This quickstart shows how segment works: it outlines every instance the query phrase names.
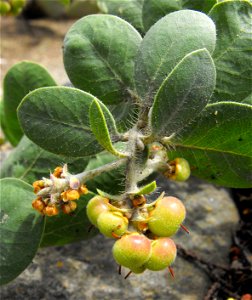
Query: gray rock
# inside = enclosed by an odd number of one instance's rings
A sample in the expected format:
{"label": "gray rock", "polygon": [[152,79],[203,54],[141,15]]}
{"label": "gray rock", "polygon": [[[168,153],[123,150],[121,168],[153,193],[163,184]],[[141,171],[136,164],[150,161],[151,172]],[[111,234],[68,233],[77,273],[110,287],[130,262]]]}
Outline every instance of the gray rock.
{"label": "gray rock", "polygon": [[[14,281],[1,288],[1,300],[7,300],[30,299],[34,300],[38,299],[49,300],[58,299],[81,300],[89,299],[96,300],[117,300],[130,299],[149,300],[153,299],[194,300],[202,300],[210,284],[207,274],[196,265],[178,257],[174,265],[176,277],[174,281],[167,271],[157,272],[146,271],[141,275],[131,275],[127,280],[117,274],[117,266],[112,257],[111,250],[114,241],[99,235],[91,240],[62,247],[41,248],[30,267]],[[164,190],[167,194],[176,196],[183,200],[187,209],[187,216],[185,224],[190,230],[190,236],[181,230],[176,236],[175,241],[187,249],[196,253],[207,261],[225,265],[228,261],[228,252],[231,241],[231,234],[238,221],[238,215],[234,204],[227,190],[208,184],[193,178],[185,183],[168,183],[163,179],[159,179],[160,192]],[[127,274],[128,270],[123,270],[123,275]]]}

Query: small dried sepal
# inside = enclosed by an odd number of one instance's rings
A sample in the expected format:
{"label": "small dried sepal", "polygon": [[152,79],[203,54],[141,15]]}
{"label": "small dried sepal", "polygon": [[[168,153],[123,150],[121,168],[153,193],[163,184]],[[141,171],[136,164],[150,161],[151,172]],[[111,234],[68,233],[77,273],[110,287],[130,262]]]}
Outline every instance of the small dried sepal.
{"label": "small dried sepal", "polygon": [[43,213],[47,216],[54,216],[59,214],[59,211],[56,205],[52,205],[50,204],[44,208]]}
{"label": "small dried sepal", "polygon": [[62,204],[61,208],[63,213],[67,214],[71,214],[72,212],[76,210],[77,206],[77,203],[74,201],[69,201],[68,203]]}
{"label": "small dried sepal", "polygon": [[41,197],[36,198],[34,201],[33,199],[32,206],[33,208],[39,212],[43,214],[43,211],[46,206],[44,202]]}
{"label": "small dried sepal", "polygon": [[76,190],[72,190],[70,189],[61,193],[62,200],[65,202],[76,200],[78,200],[80,197],[80,195],[78,191]]}
{"label": "small dried sepal", "polygon": [[39,191],[45,187],[44,181],[43,180],[39,180],[37,182],[36,180],[33,184],[34,192],[36,195]]}

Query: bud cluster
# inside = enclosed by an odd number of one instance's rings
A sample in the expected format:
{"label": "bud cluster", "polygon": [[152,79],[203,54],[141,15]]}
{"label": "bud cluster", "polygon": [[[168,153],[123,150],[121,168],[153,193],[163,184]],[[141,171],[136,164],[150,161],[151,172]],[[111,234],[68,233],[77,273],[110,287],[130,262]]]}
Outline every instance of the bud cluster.
{"label": "bud cluster", "polygon": [[37,194],[37,197],[32,203],[33,208],[40,212],[43,215],[50,216],[54,216],[59,214],[60,208],[64,214],[68,214],[72,213],[77,207],[76,199],[77,201],[82,194],[87,194],[88,190],[85,185],[81,184],[79,180],[75,177],[68,173],[66,165],[63,167],[57,167],[51,175],[50,179],[44,178],[33,183],[34,193]]}
{"label": "bud cluster", "polygon": [[141,273],[147,269],[155,271],[163,270],[171,265],[174,261],[176,257],[176,245],[170,237],[177,232],[185,218],[186,212],[184,205],[180,200],[174,197],[164,197],[162,194],[154,203],[147,204],[144,196],[135,195],[132,200],[132,209],[125,209],[118,207],[118,203],[97,195],[90,200],[87,206],[87,215],[91,223],[99,229],[101,233],[108,237],[117,239],[113,247],[113,254],[114,258],[119,265],[128,268],[134,273]]}

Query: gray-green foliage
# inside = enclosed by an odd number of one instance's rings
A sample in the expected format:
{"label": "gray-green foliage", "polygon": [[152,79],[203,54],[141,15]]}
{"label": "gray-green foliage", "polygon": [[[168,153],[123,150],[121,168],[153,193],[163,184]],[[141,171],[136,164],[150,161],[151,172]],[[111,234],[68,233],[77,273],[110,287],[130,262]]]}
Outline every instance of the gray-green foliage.
{"label": "gray-green foliage", "polygon": [[33,200],[34,196],[32,187],[26,183],[20,180],[11,178],[0,179],[1,198],[0,196],[0,271],[0,284],[5,284],[17,277],[30,263],[35,255],[40,244],[41,238],[44,228],[44,219],[31,208],[31,201]]}
{"label": "gray-green foliage", "polygon": [[[251,17],[251,4],[247,1],[201,1],[181,1],[175,3],[179,8],[165,11],[162,20],[143,20],[150,29],[143,37],[126,21],[111,15],[94,15],[82,18],[74,24],[65,37],[63,50],[65,68],[74,87],[53,87],[27,86],[25,80],[12,70],[14,78],[18,78],[17,90],[24,89],[23,100],[18,96],[10,107],[10,115],[14,116],[15,122],[12,129],[19,131],[19,125],[30,140],[25,137],[4,164],[2,176],[18,177],[30,183],[38,177],[44,176],[56,166],[67,162],[73,173],[92,170],[118,160],[118,156],[128,156],[128,167],[122,165],[117,169],[87,179],[86,184],[91,192],[78,200],[78,210],[71,215],[60,214],[53,218],[47,218],[44,236],[40,225],[31,244],[31,249],[27,249],[30,262],[42,237],[42,246],[59,245],[91,237],[87,232],[88,223],[85,214],[86,203],[98,189],[108,194],[118,195],[127,189],[128,168],[131,162],[131,174],[139,184],[151,174],[150,169],[144,167],[152,161],[151,142],[160,142],[166,146],[169,160],[179,157],[187,159],[194,175],[214,183],[229,187],[252,187],[252,143],[251,70],[251,28],[248,24]],[[14,225],[13,230],[18,233],[19,226],[27,226],[24,232],[33,232],[33,227],[29,222],[23,224],[16,214],[21,214],[23,220],[31,214],[28,205],[33,198],[32,187],[17,179],[1,179],[4,193],[3,206]],[[3,284],[18,275],[29,262],[25,261],[8,276],[12,264],[7,264],[3,273]],[[146,186],[136,186],[135,193],[148,193],[155,189],[157,183],[153,182]],[[102,0],[108,9],[117,11],[116,2]],[[4,116],[3,124],[6,132],[13,126]],[[6,223],[0,222],[0,233],[8,230]],[[208,12],[213,5],[209,16],[201,12],[182,8],[188,8]],[[139,21],[139,6],[137,12],[131,22]],[[43,73],[40,68],[34,77],[35,81]],[[139,2],[146,11],[148,0]],[[4,242],[7,248],[9,236],[5,233]],[[162,1],[148,1],[153,7]],[[15,87],[12,94],[8,85],[9,99],[15,94]],[[22,251],[22,246],[15,246],[13,251]],[[131,0],[130,10],[134,10],[135,1]],[[42,76],[46,81],[43,85],[54,85]],[[12,205],[19,208],[18,212],[12,210]],[[18,124],[15,110],[18,105]],[[11,235],[11,246],[16,235]],[[120,11],[121,15],[127,20],[127,15]],[[18,188],[19,197],[13,197]],[[33,220],[42,220],[38,216]],[[22,207],[21,202],[27,203]]]}
{"label": "gray-green foliage", "polygon": [[21,138],[23,134],[22,128],[20,126],[17,117],[16,110],[18,106],[22,99],[27,94],[31,91],[38,88],[48,86],[52,86],[57,85],[53,79],[47,71],[41,66],[35,63],[27,61],[23,61],[14,65],[7,73],[5,76],[3,84],[4,95],[3,96],[3,106],[4,114],[2,122],[4,123],[3,129],[5,134],[8,139],[13,145],[17,145]]}

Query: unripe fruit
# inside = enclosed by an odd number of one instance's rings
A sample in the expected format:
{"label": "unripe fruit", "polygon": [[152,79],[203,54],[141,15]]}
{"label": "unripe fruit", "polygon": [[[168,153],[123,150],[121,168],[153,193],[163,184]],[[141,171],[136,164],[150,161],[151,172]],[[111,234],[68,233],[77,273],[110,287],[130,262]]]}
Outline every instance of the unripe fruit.
{"label": "unripe fruit", "polygon": [[162,237],[168,237],[174,235],[178,230],[186,215],[186,211],[184,206],[182,202],[178,199],[174,197],[164,197],[157,202],[154,209],[149,213],[150,219],[148,222],[149,230],[156,235]]}
{"label": "unripe fruit", "polygon": [[151,254],[151,241],[146,237],[137,233],[133,233],[128,235],[125,235],[120,239],[116,241],[113,247],[113,255],[115,260],[118,264],[128,268],[132,270],[132,271],[136,273],[140,270],[144,271],[143,266],[148,260]]}
{"label": "unripe fruit", "polygon": [[11,9],[11,7],[9,3],[7,2],[0,2],[0,15],[4,15],[8,13]]}
{"label": "unripe fruit", "polygon": [[97,224],[98,228],[102,234],[108,237],[113,238],[115,234],[115,236],[119,236],[123,235],[127,231],[128,225],[128,220],[127,218],[123,216],[123,214],[119,212],[115,212],[105,211],[100,214],[97,220]]}
{"label": "unripe fruit", "polygon": [[11,0],[11,5],[16,8],[22,8],[24,6],[26,1],[24,0]]}
{"label": "unripe fruit", "polygon": [[177,251],[175,243],[169,238],[159,238],[159,239],[152,241],[151,248],[151,253],[150,257],[148,261],[145,265],[146,268],[153,271],[157,271],[162,270],[171,265],[174,261],[176,257]]}
{"label": "unripe fruit", "polygon": [[144,272],[146,269],[146,268],[144,265],[136,268],[131,268],[131,271],[136,274],[140,274]]}
{"label": "unripe fruit", "polygon": [[97,226],[97,220],[99,216],[101,213],[109,210],[109,206],[108,205],[109,201],[108,199],[97,195],[97,196],[94,197],[88,202],[86,210],[88,218],[93,225]]}
{"label": "unripe fruit", "polygon": [[187,180],[190,176],[191,170],[190,172],[190,167],[188,161],[183,158],[176,158],[176,159],[170,162],[169,165],[173,168],[173,172],[167,175],[167,173],[164,174],[171,179],[178,181],[183,181]]}

